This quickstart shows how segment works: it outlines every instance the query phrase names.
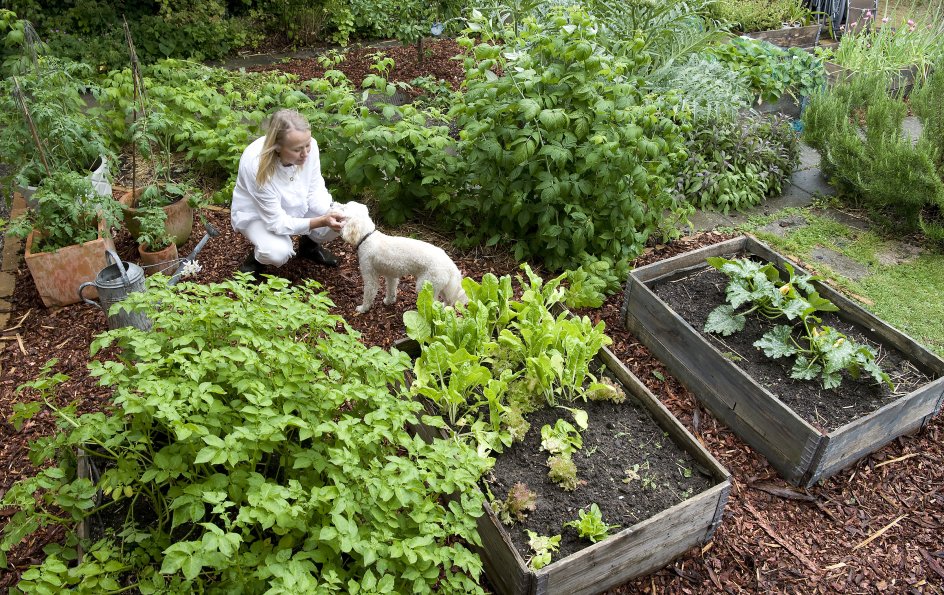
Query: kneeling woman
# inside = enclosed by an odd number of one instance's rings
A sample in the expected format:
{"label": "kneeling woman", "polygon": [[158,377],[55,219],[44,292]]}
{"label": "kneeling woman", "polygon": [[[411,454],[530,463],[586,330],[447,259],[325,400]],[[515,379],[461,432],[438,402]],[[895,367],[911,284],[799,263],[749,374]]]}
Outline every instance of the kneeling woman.
{"label": "kneeling woman", "polygon": [[306,119],[295,111],[283,109],[272,115],[266,135],[252,142],[244,151],[240,159],[231,208],[232,227],[251,242],[253,249],[239,268],[242,272],[257,273],[263,265],[283,266],[295,253],[291,236],[300,235],[298,256],[328,266],[337,266],[337,259],[321,245],[335,238],[343,223],[344,215],[333,208],[333,202],[320,171],[319,151]]}

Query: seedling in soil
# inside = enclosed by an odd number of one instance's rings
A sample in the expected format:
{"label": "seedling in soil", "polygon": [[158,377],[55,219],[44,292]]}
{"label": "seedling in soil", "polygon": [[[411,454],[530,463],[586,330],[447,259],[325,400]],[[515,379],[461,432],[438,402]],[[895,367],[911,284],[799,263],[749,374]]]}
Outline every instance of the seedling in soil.
{"label": "seedling in soil", "polygon": [[577,530],[580,537],[588,539],[592,542],[595,543],[604,539],[608,536],[610,530],[619,528],[619,525],[608,525],[603,522],[601,511],[596,503],[592,503],[587,511],[581,508],[578,512],[578,519],[565,523],[564,527],[573,527]]}
{"label": "seedling in soil", "polygon": [[504,501],[500,502],[493,502],[493,507],[500,520],[506,525],[510,525],[517,521],[522,523],[527,517],[527,513],[536,510],[537,494],[530,490],[525,483],[518,482],[513,485]]}
{"label": "seedling in soil", "polygon": [[561,537],[560,535],[550,536],[542,536],[530,530],[526,530],[529,540],[529,545],[535,553],[528,562],[531,568],[535,570],[542,568],[551,562],[552,557],[552,553],[558,551]]}

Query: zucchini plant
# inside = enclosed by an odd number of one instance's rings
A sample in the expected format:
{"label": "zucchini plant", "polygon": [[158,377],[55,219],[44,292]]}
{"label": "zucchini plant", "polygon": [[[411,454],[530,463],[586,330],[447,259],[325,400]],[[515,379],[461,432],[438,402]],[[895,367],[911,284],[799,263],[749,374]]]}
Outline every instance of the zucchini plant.
{"label": "zucchini plant", "polygon": [[748,315],[754,313],[771,321],[785,319],[792,324],[778,324],[753,343],[772,359],[794,356],[794,364],[790,373],[792,378],[806,380],[821,378],[825,389],[837,388],[841,383],[843,370],[856,379],[864,372],[876,381],[894,388],[889,375],[876,363],[876,351],[868,345],[857,343],[835,329],[823,324],[816,312],[835,312],[839,309],[829,300],[819,295],[812,284],[818,277],[807,274],[798,274],[790,264],[784,263],[787,278],[782,280],[780,272],[772,262],[763,264],[747,258],[729,260],[722,257],[707,258],[708,264],[725,274],[730,279],[725,291],[727,303],[719,306],[710,313],[703,330],[728,336],[743,329]]}

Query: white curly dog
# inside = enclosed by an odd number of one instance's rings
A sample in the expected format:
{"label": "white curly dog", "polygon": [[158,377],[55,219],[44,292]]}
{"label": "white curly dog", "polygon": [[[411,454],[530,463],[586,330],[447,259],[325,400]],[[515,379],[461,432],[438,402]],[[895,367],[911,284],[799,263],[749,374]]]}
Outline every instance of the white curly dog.
{"label": "white curly dog", "polygon": [[380,286],[378,277],[384,277],[386,284],[385,305],[395,304],[400,277],[408,275],[415,275],[418,292],[428,280],[432,285],[433,297],[448,305],[459,303],[466,304],[468,299],[461,285],[462,275],[457,266],[441,248],[419,240],[402,237],[389,236],[377,230],[364,205],[354,202],[350,202],[341,207],[346,218],[341,233],[341,238],[353,247],[357,253],[364,290],[362,304],[356,307],[356,313],[365,313],[371,308]]}

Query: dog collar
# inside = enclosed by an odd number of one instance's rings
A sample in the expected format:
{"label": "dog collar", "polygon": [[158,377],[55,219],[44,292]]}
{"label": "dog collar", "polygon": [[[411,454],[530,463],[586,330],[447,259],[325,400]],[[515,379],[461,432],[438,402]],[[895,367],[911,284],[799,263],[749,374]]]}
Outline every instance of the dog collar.
{"label": "dog collar", "polygon": [[355,247],[355,251],[359,250],[360,247],[369,236],[373,234],[376,230],[376,229],[369,232],[362,237]]}

